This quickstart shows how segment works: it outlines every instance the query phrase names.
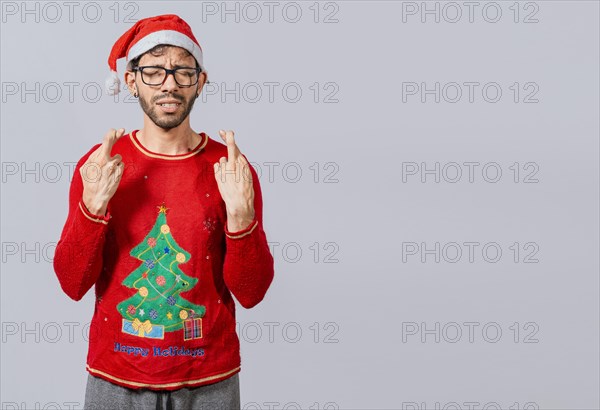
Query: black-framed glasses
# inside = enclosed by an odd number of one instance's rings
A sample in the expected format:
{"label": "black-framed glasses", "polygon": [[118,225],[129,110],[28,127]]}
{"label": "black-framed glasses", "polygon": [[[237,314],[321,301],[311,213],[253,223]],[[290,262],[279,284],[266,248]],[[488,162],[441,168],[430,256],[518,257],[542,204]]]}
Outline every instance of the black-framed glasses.
{"label": "black-framed glasses", "polygon": [[173,69],[168,69],[158,66],[141,66],[131,69],[134,71],[140,71],[142,81],[147,85],[152,86],[159,86],[163,84],[169,74],[172,74],[177,84],[181,87],[189,87],[197,84],[199,79],[199,75],[203,70],[200,68],[182,67]]}

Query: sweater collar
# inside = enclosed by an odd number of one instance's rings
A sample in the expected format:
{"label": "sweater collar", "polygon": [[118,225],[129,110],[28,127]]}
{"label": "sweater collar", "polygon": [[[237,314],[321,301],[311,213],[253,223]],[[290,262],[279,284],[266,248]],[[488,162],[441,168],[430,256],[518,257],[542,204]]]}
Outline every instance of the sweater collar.
{"label": "sweater collar", "polygon": [[149,157],[170,160],[180,160],[189,158],[199,153],[206,145],[208,141],[207,135],[203,132],[200,133],[201,140],[198,144],[194,149],[187,153],[181,154],[164,154],[158,153],[151,151],[142,145],[140,141],[138,140],[136,135],[139,130],[135,130],[130,133],[129,138],[133,145],[143,154]]}

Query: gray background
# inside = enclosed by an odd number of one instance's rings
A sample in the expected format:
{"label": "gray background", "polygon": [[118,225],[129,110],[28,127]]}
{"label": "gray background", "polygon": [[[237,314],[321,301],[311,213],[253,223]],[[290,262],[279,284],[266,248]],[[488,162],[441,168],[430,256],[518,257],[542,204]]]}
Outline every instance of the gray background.
{"label": "gray background", "polygon": [[[69,184],[75,162],[111,128],[140,129],[143,117],[137,103],[97,94],[108,73],[106,59],[114,41],[139,18],[176,12],[189,22],[205,51],[205,63],[214,88],[193,108],[192,126],[216,139],[220,128],[234,129],[240,149],[262,172],[265,230],[275,258],[276,277],[263,303],[248,311],[237,305],[242,347],[241,391],[244,408],[416,408],[491,408],[599,409],[598,260],[599,6],[597,1],[477,2],[472,23],[461,1],[462,19],[452,24],[455,11],[443,2],[426,2],[428,8],[440,7],[441,19],[404,14],[410,2],[278,2],[271,22],[264,2],[258,2],[263,18],[253,23],[256,10],[237,2],[239,16],[206,13],[224,2],[76,2],[72,17],[64,4],[4,2],[1,27],[2,119],[2,273],[1,277],[2,339],[2,408],[82,408],[85,388],[86,328],[93,311],[93,290],[80,302],[72,302],[61,290],[52,267],[53,248],[65,223]],[[433,95],[402,95],[403,83],[413,82],[432,90],[435,84],[480,82],[471,102],[464,84],[461,100],[451,103],[455,90],[449,85],[436,103]],[[485,101],[480,90],[486,83],[497,83],[503,94],[496,103]],[[431,170],[439,163],[439,183],[434,175],[405,173],[412,163]],[[499,7],[503,15],[495,24],[481,14],[485,5],[490,20]],[[470,182],[465,162],[479,163]],[[465,242],[478,242],[471,262]],[[294,103],[295,88],[281,89],[294,82],[303,95]],[[424,251],[438,244],[440,261]],[[238,94],[224,94],[221,87],[231,88],[239,81]],[[267,82],[280,83],[269,100]],[[263,96],[256,101],[253,83],[259,84]],[[495,245],[503,251],[499,260],[493,263]],[[455,162],[464,174],[455,183]],[[491,182],[498,167],[503,172],[498,182]],[[299,21],[292,23],[297,7],[303,12]],[[410,243],[417,243],[418,254],[410,255]],[[515,103],[513,83],[521,90]],[[454,263],[457,246],[464,252]],[[515,183],[514,162],[520,171]],[[521,251],[515,259],[514,242]],[[538,22],[523,22],[528,15]]]}

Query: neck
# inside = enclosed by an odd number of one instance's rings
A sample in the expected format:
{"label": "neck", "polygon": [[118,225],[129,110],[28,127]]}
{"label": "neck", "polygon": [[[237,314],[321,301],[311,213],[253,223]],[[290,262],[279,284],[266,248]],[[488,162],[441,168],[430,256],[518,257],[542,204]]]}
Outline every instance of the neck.
{"label": "neck", "polygon": [[189,123],[189,117],[184,120],[178,127],[167,130],[161,128],[157,126],[145,115],[143,129],[139,130],[136,135],[138,139],[144,147],[153,152],[168,155],[175,155],[187,153],[197,146],[201,139],[199,135],[192,130]]}

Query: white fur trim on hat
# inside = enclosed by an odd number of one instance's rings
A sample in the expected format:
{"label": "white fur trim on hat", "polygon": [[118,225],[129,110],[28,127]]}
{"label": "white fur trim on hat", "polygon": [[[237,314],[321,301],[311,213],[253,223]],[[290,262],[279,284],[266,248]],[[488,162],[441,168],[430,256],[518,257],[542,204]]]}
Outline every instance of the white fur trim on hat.
{"label": "white fur trim on hat", "polygon": [[119,93],[120,91],[120,87],[121,83],[119,78],[117,72],[113,71],[112,70],[110,76],[106,79],[105,86],[106,92],[110,95],[115,95]]}
{"label": "white fur trim on hat", "polygon": [[187,36],[177,31],[171,30],[163,30],[154,32],[144,37],[131,47],[127,56],[128,62],[143,54],[154,47],[159,44],[164,44],[178,46],[183,48],[190,52],[196,59],[203,71],[204,71],[202,51],[200,47],[191,39]]}

